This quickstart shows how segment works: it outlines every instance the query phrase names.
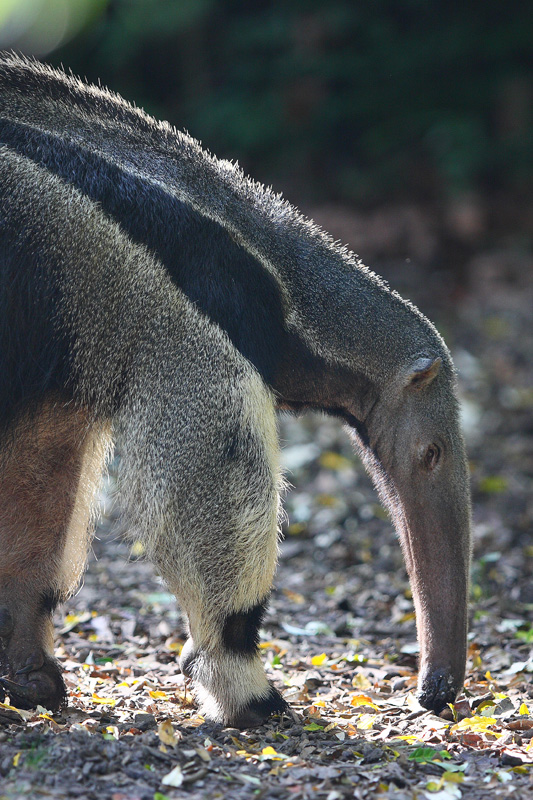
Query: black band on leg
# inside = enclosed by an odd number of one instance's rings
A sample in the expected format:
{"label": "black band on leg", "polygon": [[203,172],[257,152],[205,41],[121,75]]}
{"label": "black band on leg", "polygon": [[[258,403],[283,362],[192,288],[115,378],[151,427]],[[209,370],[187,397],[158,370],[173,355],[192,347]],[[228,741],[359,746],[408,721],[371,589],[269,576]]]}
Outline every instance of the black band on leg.
{"label": "black band on leg", "polygon": [[225,649],[236,654],[247,655],[253,655],[257,650],[259,643],[259,629],[262,623],[266,609],[267,601],[266,600],[243,612],[237,612],[229,615],[225,618],[222,629],[222,643]]}

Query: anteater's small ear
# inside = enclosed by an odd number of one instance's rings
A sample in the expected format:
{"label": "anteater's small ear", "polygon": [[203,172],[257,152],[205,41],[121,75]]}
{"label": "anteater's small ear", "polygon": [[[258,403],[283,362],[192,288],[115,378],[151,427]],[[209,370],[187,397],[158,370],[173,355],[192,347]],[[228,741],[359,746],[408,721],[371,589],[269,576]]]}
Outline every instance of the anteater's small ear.
{"label": "anteater's small ear", "polygon": [[418,390],[426,387],[432,382],[439,372],[442,364],[442,357],[433,358],[419,357],[412,365],[408,373],[406,383],[406,387],[411,387]]}

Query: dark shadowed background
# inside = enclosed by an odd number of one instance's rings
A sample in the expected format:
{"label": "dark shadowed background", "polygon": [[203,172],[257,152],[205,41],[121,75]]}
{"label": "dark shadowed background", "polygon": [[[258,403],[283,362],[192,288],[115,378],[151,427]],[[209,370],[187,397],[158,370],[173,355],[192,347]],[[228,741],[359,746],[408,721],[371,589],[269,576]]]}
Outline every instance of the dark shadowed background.
{"label": "dark shadowed background", "polygon": [[439,0],[375,0],[369,3],[344,0],[131,0],[4,0],[0,1],[0,46],[33,54],[113,88],[157,116],[186,129],[219,156],[236,159],[257,178],[284,190],[296,203],[356,204],[360,211],[390,202],[430,204],[442,217],[462,217],[447,220],[448,234],[459,237],[511,235],[522,241],[533,233],[533,86],[532,77],[533,7],[522,0],[472,0],[468,3]]}

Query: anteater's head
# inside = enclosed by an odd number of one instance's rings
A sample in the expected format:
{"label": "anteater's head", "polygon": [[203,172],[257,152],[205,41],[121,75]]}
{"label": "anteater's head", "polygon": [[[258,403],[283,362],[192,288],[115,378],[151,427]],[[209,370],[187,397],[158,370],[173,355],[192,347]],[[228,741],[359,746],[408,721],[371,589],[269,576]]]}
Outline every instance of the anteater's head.
{"label": "anteater's head", "polygon": [[463,683],[466,654],[468,580],[471,549],[469,480],[463,440],[460,430],[453,367],[448,354],[444,353],[416,355],[390,379],[377,395],[357,436],[357,443],[378,490],[391,514],[400,538],[412,586],[420,647],[419,699],[422,705],[438,713],[447,703],[452,702]]}

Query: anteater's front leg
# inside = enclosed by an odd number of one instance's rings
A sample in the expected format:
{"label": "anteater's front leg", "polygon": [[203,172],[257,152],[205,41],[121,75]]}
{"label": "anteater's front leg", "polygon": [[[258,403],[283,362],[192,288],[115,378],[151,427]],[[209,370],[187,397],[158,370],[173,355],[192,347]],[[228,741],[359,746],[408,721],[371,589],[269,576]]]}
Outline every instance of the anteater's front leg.
{"label": "anteater's front leg", "polygon": [[3,434],[0,449],[0,688],[18,707],[29,708],[39,704],[55,710],[64,702],[65,691],[59,668],[53,656],[53,636],[52,611],[77,585],[86,559],[87,537],[91,506],[100,478],[108,435],[103,426],[88,426],[87,415],[55,399],[45,403],[38,409],[21,416]]}
{"label": "anteater's front leg", "polygon": [[[123,461],[125,490],[134,488],[135,527],[144,531],[147,549],[186,614],[190,635],[181,657],[182,671],[192,679],[193,689],[202,713],[213,721],[242,728],[260,724],[271,714],[287,708],[279,693],[268,682],[258,652],[258,634],[277,561],[279,482],[277,430],[272,395],[249,365],[238,359],[236,363],[190,365],[184,382],[172,377],[172,393],[156,392],[145,419],[127,423]],[[149,494],[142,509],[136,501],[145,495]],[[144,479],[146,489],[137,483]]]}

